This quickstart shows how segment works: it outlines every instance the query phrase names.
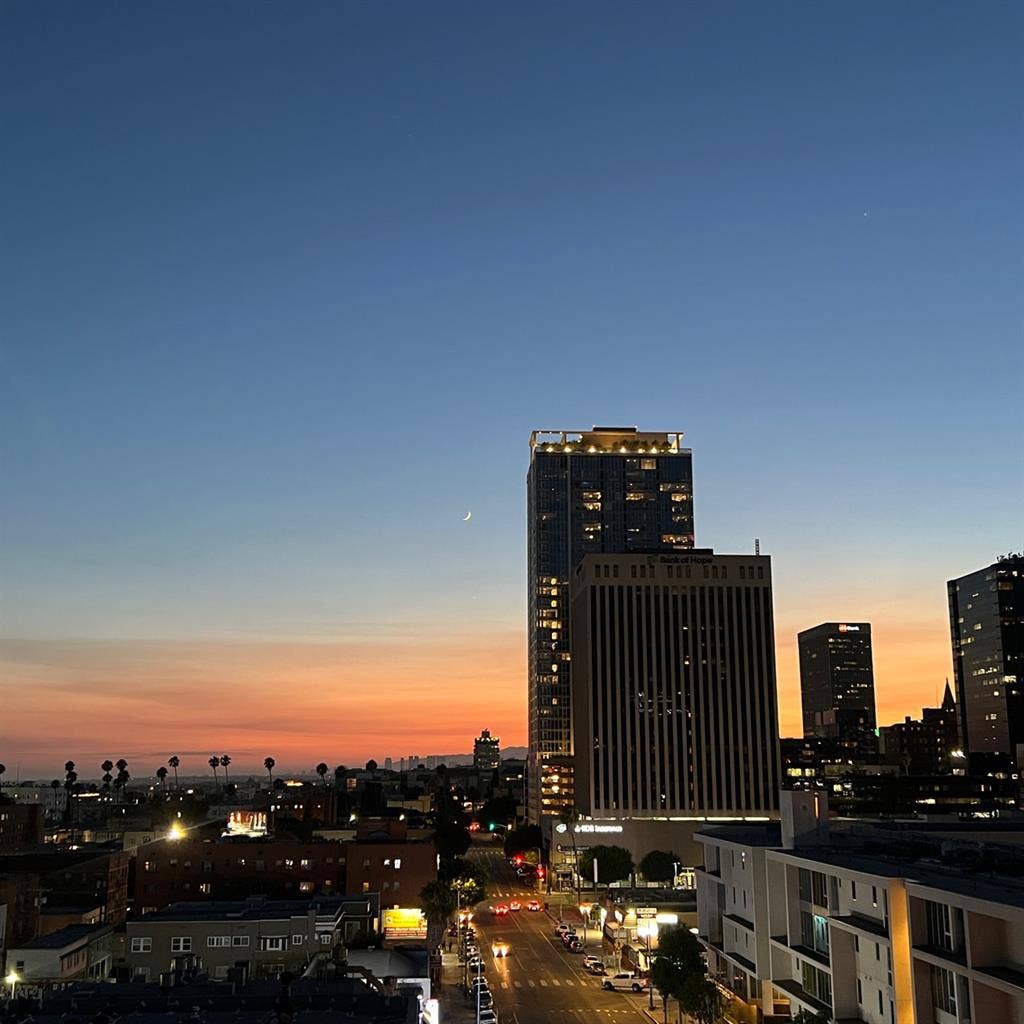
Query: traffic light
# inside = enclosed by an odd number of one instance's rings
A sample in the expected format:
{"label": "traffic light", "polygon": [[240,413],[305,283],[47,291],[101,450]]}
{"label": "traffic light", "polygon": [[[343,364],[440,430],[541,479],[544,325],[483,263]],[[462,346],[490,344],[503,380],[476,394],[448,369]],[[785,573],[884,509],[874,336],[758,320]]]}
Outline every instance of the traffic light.
{"label": "traffic light", "polygon": [[489,832],[494,832],[495,828],[495,822],[494,824],[493,822],[489,824]]}

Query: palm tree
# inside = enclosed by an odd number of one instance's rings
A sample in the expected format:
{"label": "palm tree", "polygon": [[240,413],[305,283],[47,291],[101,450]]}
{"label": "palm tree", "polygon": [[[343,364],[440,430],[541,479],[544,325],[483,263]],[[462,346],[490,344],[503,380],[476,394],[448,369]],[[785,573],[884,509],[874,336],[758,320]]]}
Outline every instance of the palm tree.
{"label": "palm tree", "polygon": [[581,881],[579,871],[579,859],[576,838],[576,828],[581,816],[577,807],[573,806],[563,810],[559,816],[560,822],[565,825],[569,832],[572,843],[574,860],[574,871],[576,879],[577,897],[577,906],[581,901]]}
{"label": "palm tree", "polygon": [[74,767],[74,762],[70,761],[65,764],[71,766],[66,772],[64,786],[66,792],[65,809],[64,815],[65,819],[65,823],[69,823],[71,814],[71,798],[73,789],[78,777]]}
{"label": "palm tree", "polygon": [[452,888],[446,883],[438,880],[429,883],[422,888],[420,895],[420,907],[427,920],[427,940],[428,950],[432,953],[438,948],[449,921],[457,906],[456,896]]}
{"label": "palm tree", "polygon": [[4,764],[0,763],[0,776],[2,776],[6,771],[6,767]]}
{"label": "palm tree", "polygon": [[156,776],[160,782],[166,793],[166,778],[168,771],[166,767],[161,765],[156,771]]}
{"label": "palm tree", "polygon": [[174,770],[175,788],[178,789],[178,774],[177,770],[180,764],[180,758],[176,755],[172,755],[168,760],[168,765]]}
{"label": "palm tree", "polygon": [[224,785],[227,786],[228,778],[227,769],[231,762],[231,759],[230,755],[225,754],[220,757],[220,764],[224,770]]}
{"label": "palm tree", "polygon": [[51,781],[50,785],[53,792],[53,803],[54,811],[56,812],[58,805],[58,794],[61,784],[59,779],[55,779]]}
{"label": "palm tree", "polygon": [[216,785],[218,783],[218,777],[217,770],[220,765],[220,759],[216,756],[211,756],[208,760],[209,765],[213,771]]}
{"label": "palm tree", "polygon": [[120,768],[114,780],[114,785],[119,794],[119,800],[123,800],[127,784],[130,778],[130,776],[126,768]]}
{"label": "palm tree", "polygon": [[128,762],[122,757],[117,761],[115,766],[119,773],[125,772],[128,766]]}
{"label": "palm tree", "polygon": [[111,760],[107,759],[101,763],[101,769],[104,773],[102,777],[102,781],[104,785],[101,790],[105,795],[109,795],[113,778],[111,773],[113,769],[114,765]]}
{"label": "palm tree", "polygon": [[316,767],[316,772],[320,777],[326,788],[326,777],[328,770],[328,765],[322,761]]}
{"label": "palm tree", "polygon": [[337,765],[334,770],[335,787],[340,789],[347,770],[344,765]]}
{"label": "palm tree", "polygon": [[273,770],[276,763],[273,757],[268,756],[264,760],[264,766],[269,773],[271,788],[273,785]]}

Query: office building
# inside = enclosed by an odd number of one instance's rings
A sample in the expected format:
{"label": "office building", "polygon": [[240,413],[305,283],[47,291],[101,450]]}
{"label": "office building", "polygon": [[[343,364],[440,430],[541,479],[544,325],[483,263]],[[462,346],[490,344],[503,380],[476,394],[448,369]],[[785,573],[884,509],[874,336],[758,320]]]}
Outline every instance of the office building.
{"label": "office building", "polygon": [[872,746],[876,721],[870,623],[830,622],[799,632],[798,638],[801,694],[804,736],[834,738],[861,750]]}
{"label": "office building", "polygon": [[530,438],[531,455],[528,476],[528,693],[529,715],[528,797],[530,821],[555,815],[573,804],[572,676],[568,592],[572,572],[586,553],[650,553],[686,550],[694,545],[691,450],[681,447],[682,434],[641,432],[635,428],[594,428],[588,431],[535,431]]}
{"label": "office building", "polygon": [[[1019,877],[1019,832],[953,825],[909,831],[894,825],[861,822],[829,825],[826,793],[783,793],[781,823],[707,827],[696,836],[704,848],[704,867],[697,872],[698,933],[707,952],[708,972],[737,998],[731,1008],[734,1019],[788,1019],[801,1011],[830,1020],[877,1024],[968,1024],[972,1022],[1024,1024],[1024,890]],[[984,871],[970,867],[985,862]]]}
{"label": "office building", "polygon": [[688,553],[641,556],[587,554],[576,570],[572,591],[573,702],[576,744],[576,804],[592,818],[642,818],[769,815],[777,806],[779,763],[771,569],[768,556],[722,555],[699,549]]}
{"label": "office building", "polygon": [[501,764],[500,745],[500,738],[491,735],[488,729],[484,729],[474,742],[473,767],[479,771],[492,771],[499,768]]}
{"label": "office building", "polygon": [[963,744],[969,755],[1002,758],[1019,768],[1024,765],[1024,554],[1004,556],[985,568],[947,583],[954,673]]}

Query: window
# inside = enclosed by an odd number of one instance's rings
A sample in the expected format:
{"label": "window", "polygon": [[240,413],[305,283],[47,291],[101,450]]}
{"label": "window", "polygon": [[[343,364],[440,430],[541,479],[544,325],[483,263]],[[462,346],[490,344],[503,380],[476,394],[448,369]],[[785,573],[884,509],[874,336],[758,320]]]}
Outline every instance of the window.
{"label": "window", "polygon": [[304,936],[300,934],[292,934],[292,944],[297,946],[298,945],[302,945],[304,941]]}
{"label": "window", "polygon": [[208,936],[207,941],[207,946],[210,948],[219,948],[230,947],[232,944],[232,936]]}
{"label": "window", "polygon": [[236,935],[231,937],[231,941],[232,947],[238,948],[239,947],[249,947],[250,943],[250,937],[246,935]]}
{"label": "window", "polygon": [[133,937],[131,940],[131,953],[147,953],[152,951],[152,937]]}
{"label": "window", "polygon": [[863,1000],[862,985],[861,979],[859,977],[857,980],[857,996],[858,1004],[862,1004]]}
{"label": "window", "polygon": [[641,459],[641,470],[655,470],[657,467],[657,463],[656,459],[650,458]]}
{"label": "window", "polygon": [[260,950],[264,952],[280,952],[286,949],[288,940],[286,936],[262,936],[260,939]]}
{"label": "window", "polygon": [[394,858],[394,869],[398,871],[401,867],[401,858]]}
{"label": "window", "polygon": [[961,909],[931,901],[925,902],[928,941],[929,945],[948,952],[959,952],[962,945],[963,925],[963,913]]}
{"label": "window", "polygon": [[207,882],[199,883],[199,890],[201,893],[209,895],[212,890],[211,883]]}
{"label": "window", "polygon": [[956,1016],[957,1012],[956,985],[956,976],[952,971],[930,964],[932,995],[935,1009]]}
{"label": "window", "polygon": [[171,953],[184,953],[191,952],[192,946],[192,942],[191,937],[186,936],[184,937],[179,936],[171,938]]}
{"label": "window", "polygon": [[158,871],[158,862],[148,860],[144,862],[144,871],[150,873]]}
{"label": "window", "polygon": [[878,905],[878,900],[877,887],[872,885],[872,904],[875,909]]}
{"label": "window", "polygon": [[851,899],[855,901],[857,898],[857,885],[855,880],[851,880]]}
{"label": "window", "polygon": [[330,945],[332,942],[332,935],[325,933],[319,934],[319,940],[321,945]]}

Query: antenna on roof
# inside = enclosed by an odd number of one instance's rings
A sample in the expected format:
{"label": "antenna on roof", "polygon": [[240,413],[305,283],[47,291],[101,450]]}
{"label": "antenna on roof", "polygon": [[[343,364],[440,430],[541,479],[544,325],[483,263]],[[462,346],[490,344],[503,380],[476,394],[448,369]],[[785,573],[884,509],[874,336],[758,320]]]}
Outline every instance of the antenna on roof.
{"label": "antenna on roof", "polygon": [[756,556],[760,556],[760,543],[759,538],[755,538],[754,542],[754,546],[755,550],[754,552]]}

